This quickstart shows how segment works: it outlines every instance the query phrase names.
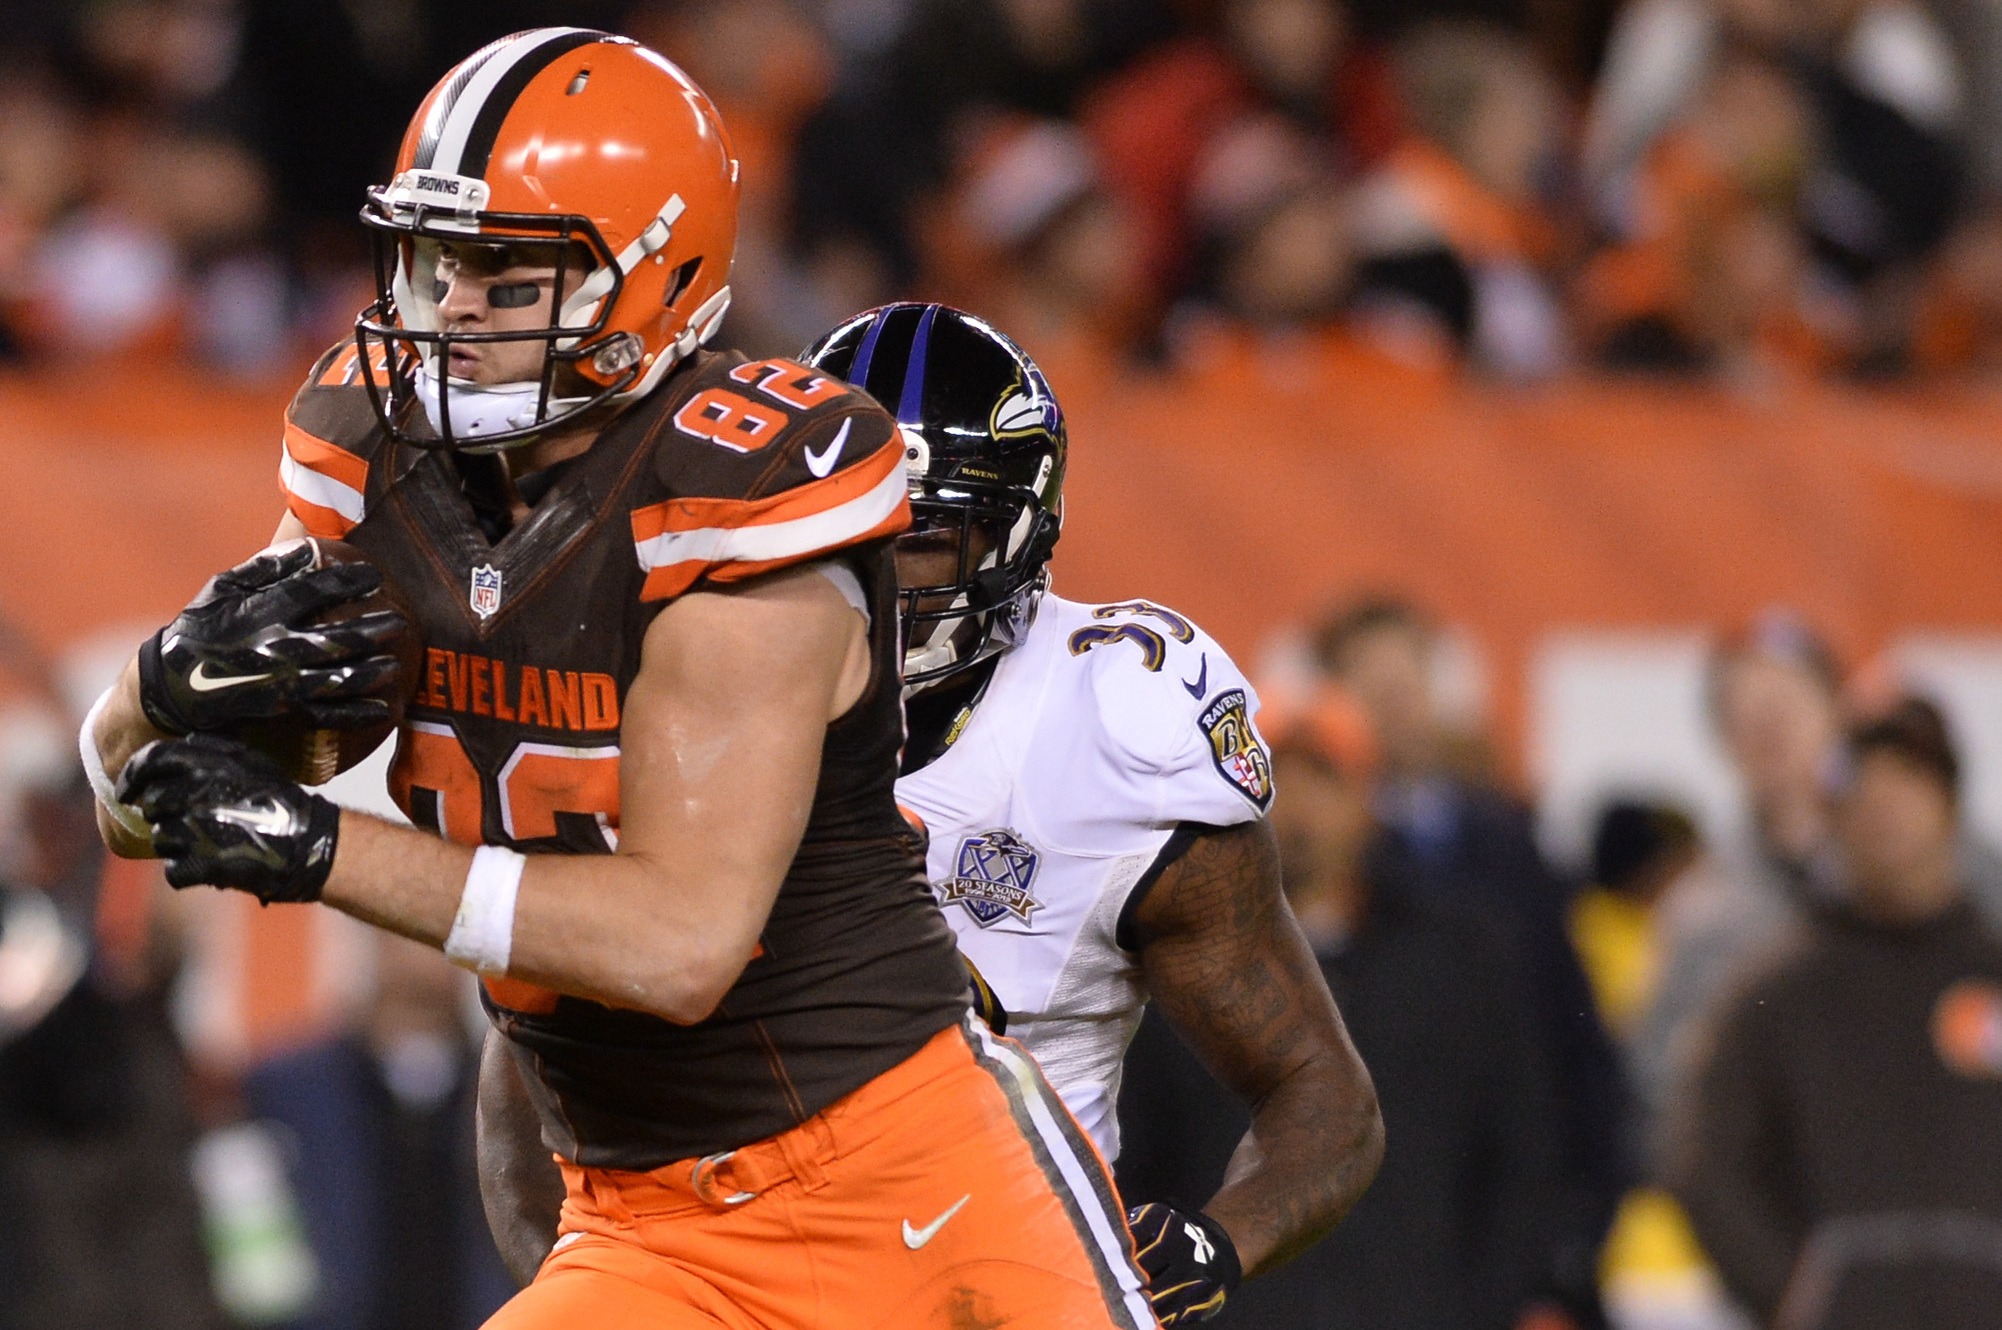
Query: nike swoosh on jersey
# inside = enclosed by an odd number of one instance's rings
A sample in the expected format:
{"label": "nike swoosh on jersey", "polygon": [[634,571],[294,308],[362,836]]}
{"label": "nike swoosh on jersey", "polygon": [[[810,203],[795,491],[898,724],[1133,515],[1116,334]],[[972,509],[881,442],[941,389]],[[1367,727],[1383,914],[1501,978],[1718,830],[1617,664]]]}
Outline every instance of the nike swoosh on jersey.
{"label": "nike swoosh on jersey", "polygon": [[818,478],[824,478],[829,475],[845,446],[852,423],[852,417],[843,420],[839,431],[831,443],[817,455],[810,447],[802,450],[809,471]]}
{"label": "nike swoosh on jersey", "polygon": [[922,1228],[914,1228],[908,1219],[903,1220],[902,1231],[904,1243],[911,1250],[916,1251],[928,1244],[936,1235],[972,1198],[968,1192],[934,1220]]}
{"label": "nike swoosh on jersey", "polygon": [[207,674],[205,661],[198,663],[188,676],[188,685],[197,692],[211,692],[265,681],[274,677],[274,673],[218,677]]}
{"label": "nike swoosh on jersey", "polygon": [[1205,695],[1207,680],[1207,658],[1206,653],[1201,658],[1201,663],[1197,680],[1193,682],[1181,680],[1183,686],[1196,700],[1201,701]]}

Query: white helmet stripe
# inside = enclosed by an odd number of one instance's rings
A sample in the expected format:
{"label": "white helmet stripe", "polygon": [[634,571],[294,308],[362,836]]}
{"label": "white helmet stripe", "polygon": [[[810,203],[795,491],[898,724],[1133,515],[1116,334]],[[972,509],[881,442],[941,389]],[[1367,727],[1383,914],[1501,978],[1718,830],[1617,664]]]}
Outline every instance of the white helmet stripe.
{"label": "white helmet stripe", "polygon": [[537,29],[505,42],[478,66],[463,91],[444,110],[443,122],[429,169],[435,173],[460,174],[468,142],[490,97],[512,70],[552,44],[578,35],[601,36],[591,30],[569,27]]}

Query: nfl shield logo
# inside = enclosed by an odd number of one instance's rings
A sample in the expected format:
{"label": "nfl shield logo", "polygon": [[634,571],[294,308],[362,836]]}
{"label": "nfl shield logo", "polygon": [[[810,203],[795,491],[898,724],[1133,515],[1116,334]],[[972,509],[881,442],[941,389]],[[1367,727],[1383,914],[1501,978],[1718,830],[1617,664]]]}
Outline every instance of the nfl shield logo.
{"label": "nfl shield logo", "polygon": [[1009,830],[994,830],[966,838],[959,849],[955,876],[938,885],[942,906],[960,902],[982,927],[989,927],[1010,914],[1025,923],[1041,905],[1030,892],[1040,860],[1036,851]]}
{"label": "nfl shield logo", "polygon": [[500,606],[502,592],[502,576],[499,570],[489,563],[475,568],[471,571],[470,592],[470,606],[482,620],[494,614]]}

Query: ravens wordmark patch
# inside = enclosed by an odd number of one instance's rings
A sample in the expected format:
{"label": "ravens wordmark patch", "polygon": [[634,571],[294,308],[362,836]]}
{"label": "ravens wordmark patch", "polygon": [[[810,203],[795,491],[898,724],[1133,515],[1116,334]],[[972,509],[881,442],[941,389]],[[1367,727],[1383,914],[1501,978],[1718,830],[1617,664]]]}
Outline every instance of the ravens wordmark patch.
{"label": "ravens wordmark patch", "polygon": [[1268,809],[1273,796],[1273,783],[1269,756],[1251,724],[1245,690],[1233,689],[1219,695],[1206,706],[1199,719],[1199,725],[1209,743],[1213,760],[1220,773],[1246,796],[1262,812]]}
{"label": "ravens wordmark patch", "polygon": [[1039,866],[1038,852],[1010,831],[997,829],[967,837],[959,848],[953,877],[939,884],[940,905],[962,904],[981,927],[989,927],[1011,914],[1025,923],[1041,905],[1030,892]]}

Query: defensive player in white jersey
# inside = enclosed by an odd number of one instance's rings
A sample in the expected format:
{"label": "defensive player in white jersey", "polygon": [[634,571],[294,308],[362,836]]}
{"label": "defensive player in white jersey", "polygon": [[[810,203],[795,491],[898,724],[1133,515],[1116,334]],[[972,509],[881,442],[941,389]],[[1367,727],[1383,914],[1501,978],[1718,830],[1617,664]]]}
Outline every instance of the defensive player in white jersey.
{"label": "defensive player in white jersey", "polygon": [[[1382,1156],[1382,1127],[1372,1086],[1280,889],[1276,843],[1264,815],[1273,797],[1269,760],[1253,724],[1257,697],[1225,653],[1187,619],[1149,601],[1084,606],[1049,595],[1046,565],[1059,532],[1066,442],[1063,417],[1042,373],[1012,341],[980,320],[943,306],[900,304],[859,315],[815,344],[805,362],[864,386],[896,415],[906,443],[914,526],[896,545],[904,602],[908,736],[898,801],[929,831],[929,876],[975,974],[976,1005],[1038,1056],[1051,1083],[1109,1160],[1118,1150],[1115,1110],[1122,1057],[1151,995],[1215,1074],[1253,1108],[1253,1121],[1219,1192],[1198,1211],[1145,1204],[1128,1217],[1157,1317],[1167,1326],[1209,1319],[1239,1280],[1277,1267],[1329,1232],[1366,1189]],[[547,1252],[560,1196],[518,1093],[483,1090],[490,1216],[509,1263],[525,1278]]]}
{"label": "defensive player in white jersey", "polygon": [[1215,1074],[1251,1106],[1254,1120],[1221,1190],[1197,1213],[1143,1205],[1130,1218],[1157,1312],[1166,1326],[1209,1318],[1237,1281],[1280,1265],[1329,1231],[1374,1177],[1383,1139],[1374,1093],[1313,958],[1282,896],[1275,842],[1264,816],[1274,796],[1269,759],[1254,725],[1257,695],[1224,651],[1185,617],[1145,599],[1089,606],[1052,595],[1046,565],[1059,533],[1066,446],[1064,417],[1042,373],[1009,338],[977,318],[941,305],[896,304],[861,314],[826,336],[802,359],[865,388],[896,415],[906,440],[915,526],[896,545],[904,603],[908,734],[898,802],[927,829],[933,889],[1009,1035],[1023,1042],[1108,1160],[1118,1153],[1116,1105],[1123,1057],[1150,995]]}

